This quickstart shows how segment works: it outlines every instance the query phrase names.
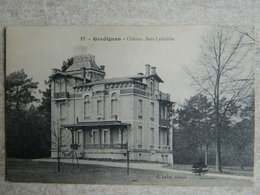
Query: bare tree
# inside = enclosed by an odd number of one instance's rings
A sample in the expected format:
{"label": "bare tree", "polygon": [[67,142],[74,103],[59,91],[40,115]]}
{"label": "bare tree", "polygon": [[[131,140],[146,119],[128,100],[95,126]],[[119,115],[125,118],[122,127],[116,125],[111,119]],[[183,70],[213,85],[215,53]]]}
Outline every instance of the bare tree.
{"label": "bare tree", "polygon": [[254,81],[253,76],[254,76],[253,69],[253,55],[254,39],[249,35],[253,31],[246,32],[236,27],[215,27],[202,35],[202,43],[200,47],[201,51],[196,67],[192,69],[191,67],[185,69],[192,79],[194,84],[197,85],[200,91],[210,97],[214,105],[215,117],[215,124],[214,122],[215,129],[216,151],[216,171],[221,172],[221,140],[224,120],[233,113],[234,114],[236,109],[234,109],[237,101],[241,104],[250,96],[252,96],[253,92],[252,85]]}
{"label": "bare tree", "polygon": [[64,145],[67,141],[69,137],[69,134],[62,134],[61,128],[60,128],[58,123],[57,125],[54,121],[52,124],[52,131],[51,129],[52,139],[51,143],[52,145],[52,150],[56,150],[57,152],[57,160],[58,168],[58,172],[60,172],[60,163],[61,153],[65,152],[62,149],[62,145]]}

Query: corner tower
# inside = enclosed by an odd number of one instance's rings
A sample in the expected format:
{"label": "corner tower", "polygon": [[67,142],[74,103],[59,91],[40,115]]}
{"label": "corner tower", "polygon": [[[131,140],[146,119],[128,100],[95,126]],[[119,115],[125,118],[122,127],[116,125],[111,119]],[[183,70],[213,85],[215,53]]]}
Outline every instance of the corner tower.
{"label": "corner tower", "polygon": [[103,80],[105,77],[105,67],[104,65],[98,66],[95,61],[95,56],[88,53],[86,47],[79,45],[74,48],[74,60],[73,65],[70,66],[65,72],[71,75],[80,77],[84,78],[86,82],[90,82],[99,80]]}

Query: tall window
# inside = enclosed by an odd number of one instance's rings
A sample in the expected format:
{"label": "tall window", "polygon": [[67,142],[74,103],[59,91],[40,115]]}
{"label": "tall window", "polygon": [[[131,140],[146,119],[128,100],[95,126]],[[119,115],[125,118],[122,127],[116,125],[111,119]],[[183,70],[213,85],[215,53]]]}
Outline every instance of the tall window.
{"label": "tall window", "polygon": [[94,132],[93,130],[93,144],[99,144],[99,132],[95,130]]}
{"label": "tall window", "polygon": [[109,136],[109,132],[106,130],[104,131],[103,132],[104,144],[108,144],[110,141]]}
{"label": "tall window", "polygon": [[164,119],[165,119],[165,108],[163,104],[161,107],[161,113],[160,111],[161,117],[159,118]]}
{"label": "tall window", "polygon": [[161,129],[159,132],[159,145],[163,145],[163,131]]}
{"label": "tall window", "polygon": [[152,118],[154,118],[154,102],[151,102],[150,106],[151,108],[150,107],[151,110],[150,111],[152,112],[150,113]]}
{"label": "tall window", "polygon": [[77,144],[81,144],[81,140],[80,142],[81,138],[81,132],[79,130],[77,133]]}
{"label": "tall window", "polygon": [[143,101],[139,99],[138,102],[138,109],[137,107],[138,111],[138,115],[142,116],[143,114]]}
{"label": "tall window", "polygon": [[125,143],[123,144],[127,143],[127,135],[126,130],[123,130],[122,132],[122,136],[123,140],[122,143]]}
{"label": "tall window", "polygon": [[138,133],[137,137],[138,135],[137,140],[138,143],[136,144],[138,144],[138,148],[142,148],[142,133],[143,135],[142,130],[142,126],[138,126]]}
{"label": "tall window", "polygon": [[168,135],[167,131],[161,130],[159,132],[159,145],[168,145]]}
{"label": "tall window", "polygon": [[57,81],[56,81],[58,85],[57,89],[56,87],[57,92],[64,92],[65,90],[65,81],[66,83],[65,79],[62,78],[60,79]]}
{"label": "tall window", "polygon": [[90,117],[91,110],[90,105],[90,103],[89,96],[86,96],[84,100],[84,117]]}
{"label": "tall window", "polygon": [[111,97],[111,114],[112,116],[117,115],[118,115],[118,103],[117,94],[115,93],[113,93]]}
{"label": "tall window", "polygon": [[167,107],[165,107],[165,111],[164,118],[167,119],[168,117],[168,111]]}
{"label": "tall window", "polygon": [[102,114],[102,100],[98,100],[97,103],[97,114]]}
{"label": "tall window", "polygon": [[66,116],[66,104],[64,103],[60,103],[60,118],[65,118]]}
{"label": "tall window", "polygon": [[154,146],[154,128],[150,128],[150,145],[153,146]]}

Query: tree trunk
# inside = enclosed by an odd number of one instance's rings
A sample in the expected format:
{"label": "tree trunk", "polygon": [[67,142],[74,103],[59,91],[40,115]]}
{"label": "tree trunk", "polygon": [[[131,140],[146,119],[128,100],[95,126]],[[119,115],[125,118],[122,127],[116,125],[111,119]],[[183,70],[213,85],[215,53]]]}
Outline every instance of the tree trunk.
{"label": "tree trunk", "polygon": [[221,159],[220,144],[220,138],[219,135],[216,139],[216,171],[218,172],[222,172],[221,165]]}
{"label": "tree trunk", "polygon": [[220,147],[221,149],[220,144],[221,146],[220,139],[220,124],[219,115],[218,100],[217,101],[217,108],[216,112],[217,110],[216,116],[217,114],[216,119],[217,117],[216,124],[216,172],[222,172],[221,167],[221,151]]}
{"label": "tree trunk", "polygon": [[[222,172],[221,167],[221,160],[220,141],[220,129],[221,125],[220,120],[219,103],[220,83],[220,65],[218,65],[218,70],[216,82],[216,89],[215,93],[216,101],[216,172]],[[219,61],[220,63],[220,58]]]}
{"label": "tree trunk", "polygon": [[217,117],[216,124],[216,172],[222,172],[221,167],[221,148],[220,150],[221,146],[220,148],[221,143],[220,142],[220,124],[219,115],[218,100],[217,101],[217,107],[216,112],[217,110],[216,116],[217,114],[216,119]]}
{"label": "tree trunk", "polygon": [[208,144],[206,144],[205,147],[205,165],[208,165]]}
{"label": "tree trunk", "polygon": [[58,139],[58,152],[57,156],[58,166],[58,172],[60,172],[60,144]]}

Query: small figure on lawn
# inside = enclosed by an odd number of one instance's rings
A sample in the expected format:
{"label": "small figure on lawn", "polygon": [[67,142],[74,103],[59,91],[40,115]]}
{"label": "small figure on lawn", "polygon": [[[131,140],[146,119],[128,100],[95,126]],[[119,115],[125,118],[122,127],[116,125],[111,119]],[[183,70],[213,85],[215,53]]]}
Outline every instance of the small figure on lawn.
{"label": "small figure on lawn", "polygon": [[208,172],[208,169],[204,169],[206,170],[203,169],[207,167],[208,166],[204,164],[206,163],[204,163],[202,158],[199,158],[199,161],[193,164],[192,169],[193,167],[192,172],[194,173],[198,173],[200,177],[201,173],[205,173],[204,174]]}

